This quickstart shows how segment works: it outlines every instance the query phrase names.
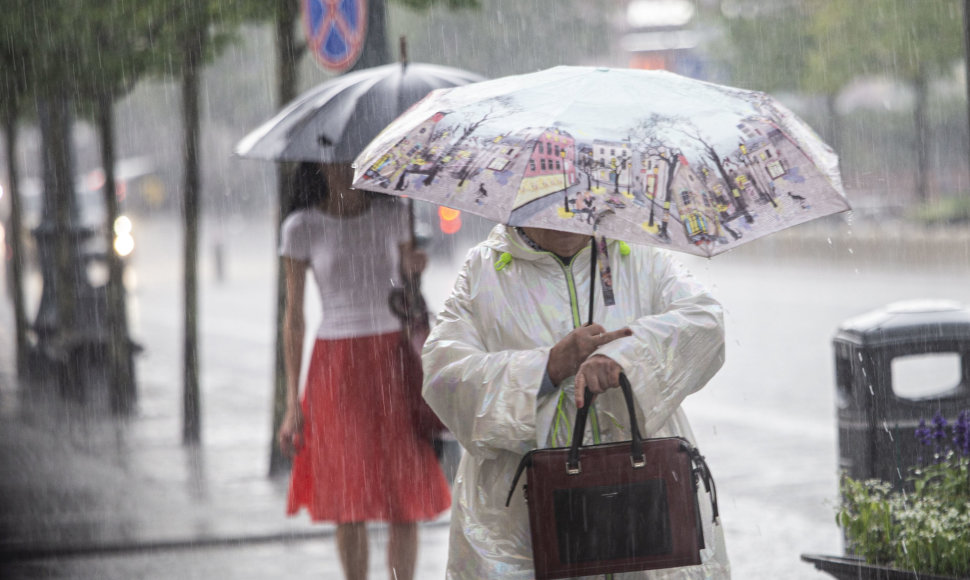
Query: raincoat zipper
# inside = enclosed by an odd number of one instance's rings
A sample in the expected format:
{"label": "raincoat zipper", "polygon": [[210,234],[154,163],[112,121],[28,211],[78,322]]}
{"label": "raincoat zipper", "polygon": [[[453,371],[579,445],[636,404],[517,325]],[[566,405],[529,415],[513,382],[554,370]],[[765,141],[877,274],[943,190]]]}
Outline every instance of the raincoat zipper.
{"label": "raincoat zipper", "polygon": [[[553,257],[562,269],[566,280],[569,293],[574,329],[579,328],[582,324],[574,278],[572,272],[572,267],[575,257],[566,265],[559,256],[551,252],[546,252]],[[556,439],[559,432],[560,420],[564,421],[568,432],[572,433],[572,425],[565,412],[564,405],[566,396],[565,391],[560,390],[556,411],[556,417],[551,435],[551,445],[556,447]],[[599,445],[601,436],[595,404],[591,407],[589,417],[594,443]],[[572,441],[566,441],[567,446]],[[590,283],[596,283],[592,279]]]}

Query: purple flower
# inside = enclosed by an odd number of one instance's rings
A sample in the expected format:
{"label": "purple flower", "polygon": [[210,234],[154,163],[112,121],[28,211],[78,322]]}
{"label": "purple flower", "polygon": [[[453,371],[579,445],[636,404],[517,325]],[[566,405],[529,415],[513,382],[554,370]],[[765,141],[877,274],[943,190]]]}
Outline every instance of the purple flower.
{"label": "purple flower", "polygon": [[956,450],[965,456],[970,455],[970,411],[964,410],[959,413],[956,423],[953,428],[954,436],[952,440]]}
{"label": "purple flower", "polygon": [[922,445],[931,446],[933,443],[933,432],[927,427],[925,418],[921,418],[918,427],[915,431],[915,436]]}
{"label": "purple flower", "polygon": [[946,428],[948,423],[941,411],[937,411],[932,420],[933,422],[933,428],[932,437],[934,442],[937,446],[942,447],[947,438]]}

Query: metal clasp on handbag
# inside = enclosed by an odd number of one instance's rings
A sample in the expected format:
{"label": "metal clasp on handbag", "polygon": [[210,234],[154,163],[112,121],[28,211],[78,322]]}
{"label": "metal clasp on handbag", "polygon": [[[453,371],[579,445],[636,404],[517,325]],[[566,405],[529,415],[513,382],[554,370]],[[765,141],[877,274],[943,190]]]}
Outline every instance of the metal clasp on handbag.
{"label": "metal clasp on handbag", "polygon": [[[630,459],[632,467],[636,469],[644,467],[646,463],[642,444],[642,440],[637,423],[631,383],[624,373],[620,373],[620,386],[623,393],[630,420],[631,442],[631,454]],[[587,404],[577,411],[572,440],[566,464],[566,474],[575,475],[581,473],[581,467],[579,453],[585,431],[586,421],[591,405]],[[592,401],[592,394],[588,388],[584,395],[586,401]]]}
{"label": "metal clasp on handbag", "polygon": [[[568,460],[566,463],[566,473],[569,475],[577,475],[582,473],[581,461],[578,461],[572,466]],[[642,452],[639,458],[631,455],[630,459],[631,465],[634,469],[642,468],[646,465],[645,456]]]}

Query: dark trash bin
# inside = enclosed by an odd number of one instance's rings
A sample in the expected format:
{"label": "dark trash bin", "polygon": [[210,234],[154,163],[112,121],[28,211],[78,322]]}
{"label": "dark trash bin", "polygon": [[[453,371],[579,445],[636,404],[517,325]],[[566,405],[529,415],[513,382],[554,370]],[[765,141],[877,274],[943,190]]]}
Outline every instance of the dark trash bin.
{"label": "dark trash bin", "polygon": [[932,450],[918,441],[914,433],[923,418],[928,425],[938,411],[952,424],[961,410],[970,408],[970,309],[954,301],[924,301],[895,302],[883,308],[845,321],[834,338],[840,467],[848,476],[858,480],[874,478],[884,480],[900,489],[909,467],[931,460]]}

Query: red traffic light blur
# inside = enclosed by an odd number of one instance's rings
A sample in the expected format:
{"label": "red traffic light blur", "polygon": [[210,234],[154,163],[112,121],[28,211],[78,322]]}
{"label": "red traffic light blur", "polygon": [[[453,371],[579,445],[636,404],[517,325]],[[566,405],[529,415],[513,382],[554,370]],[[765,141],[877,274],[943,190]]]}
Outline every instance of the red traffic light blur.
{"label": "red traffic light blur", "polygon": [[454,209],[443,206],[438,206],[439,222],[439,226],[442,232],[446,234],[454,234],[458,232],[462,226],[460,210]]}

